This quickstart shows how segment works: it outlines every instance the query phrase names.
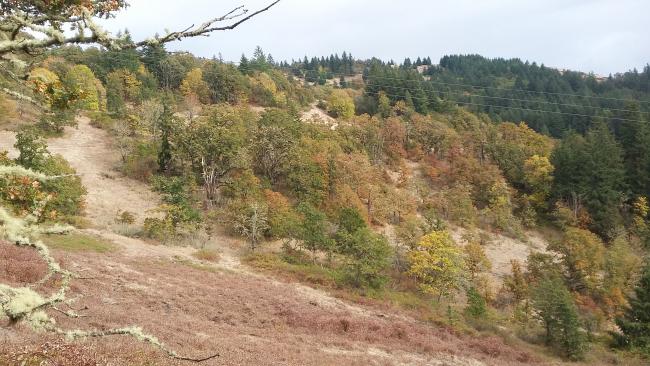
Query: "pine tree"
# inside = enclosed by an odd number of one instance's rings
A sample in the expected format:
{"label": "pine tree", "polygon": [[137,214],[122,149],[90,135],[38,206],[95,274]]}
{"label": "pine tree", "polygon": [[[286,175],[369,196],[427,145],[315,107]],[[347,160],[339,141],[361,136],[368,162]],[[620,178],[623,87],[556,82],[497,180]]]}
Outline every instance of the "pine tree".
{"label": "pine tree", "polygon": [[616,319],[616,323],[623,334],[615,334],[615,338],[619,346],[624,347],[633,347],[641,349],[644,352],[650,354],[650,261],[646,266],[642,276],[637,285],[634,291],[634,296],[629,297],[629,306],[621,317]]}
{"label": "pine tree", "polygon": [[245,55],[243,54],[242,54],[238,68],[240,72],[244,74],[248,74],[250,71],[250,65],[249,61]]}

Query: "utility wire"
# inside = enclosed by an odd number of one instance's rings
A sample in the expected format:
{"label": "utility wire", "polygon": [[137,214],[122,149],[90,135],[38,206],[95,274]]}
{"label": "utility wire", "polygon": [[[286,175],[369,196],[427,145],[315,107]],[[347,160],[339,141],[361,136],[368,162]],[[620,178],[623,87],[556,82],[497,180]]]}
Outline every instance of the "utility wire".
{"label": "utility wire", "polygon": [[[564,115],[574,116],[579,117],[596,118],[600,117],[609,118],[621,121],[625,121],[634,122],[644,123],[646,121],[638,120],[628,119],[616,117],[611,117],[592,115],[573,113],[563,112],[557,111],[541,110],[528,108],[507,106],[503,106],[487,104],[466,102],[462,101],[452,100],[447,100],[447,101],[456,103],[460,104],[478,106],[498,108],[509,109],[513,109],[533,112],[550,113]],[[387,96],[391,96],[397,98],[406,98],[406,96],[402,95],[386,94]],[[411,96],[411,99],[424,100],[428,100],[428,98],[419,98],[416,96]],[[366,93],[373,95],[379,95],[381,92],[376,92],[374,93]]]}
{"label": "utility wire", "polygon": [[[435,93],[443,93],[464,96],[477,97],[491,99],[514,101],[530,103],[534,103],[547,104],[567,107],[590,108],[602,109],[602,107],[578,104],[570,104],[546,101],[541,101],[530,99],[521,99],[475,94],[468,94],[467,92],[463,92],[436,90]],[[417,89],[404,87],[399,87],[387,86],[378,84],[366,83],[366,87],[370,86],[379,87],[385,89],[396,89],[407,90],[413,92],[417,91]],[[633,113],[637,112],[646,114],[650,114],[650,112],[640,111],[635,111],[626,109],[606,108],[607,110],[621,112],[628,112]]]}
{"label": "utility wire", "polygon": [[[516,92],[541,94],[561,96],[569,96],[583,98],[597,99],[617,101],[628,102],[633,102],[650,104],[650,101],[637,100],[633,99],[627,99],[586,95],[567,93],[561,93],[537,91],[533,91],[521,89],[507,88],[493,87],[479,86],[468,84],[443,82],[430,80],[417,80],[392,77],[376,76],[368,76],[368,78],[402,81],[424,83],[429,83],[443,85],[459,86],[477,89],[486,89]],[[362,75],[363,74],[332,74],[336,76],[351,77]]]}

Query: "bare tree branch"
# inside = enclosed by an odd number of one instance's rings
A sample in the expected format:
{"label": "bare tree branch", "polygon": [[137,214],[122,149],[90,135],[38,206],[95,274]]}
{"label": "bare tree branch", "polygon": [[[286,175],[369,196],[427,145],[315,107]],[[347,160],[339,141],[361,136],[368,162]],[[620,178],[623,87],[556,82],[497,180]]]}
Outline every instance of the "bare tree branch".
{"label": "bare tree branch", "polygon": [[[79,9],[80,15],[57,15],[45,14],[33,15],[18,9],[6,15],[0,22],[0,31],[9,32],[14,36],[0,41],[0,56],[11,53],[22,52],[30,53],[42,49],[69,44],[98,44],[108,49],[116,50],[158,45],[191,37],[206,36],[215,31],[231,30],[254,17],[269,10],[281,0],[275,0],[267,6],[248,15],[248,10],[242,6],[237,7],[223,15],[210,20],[197,27],[191,26],[183,30],[168,33],[162,36],[157,36],[138,42],[133,42],[124,37],[116,37],[105,30],[92,19],[99,16],[97,12],[83,7]],[[16,35],[24,28],[42,37],[16,39]],[[63,30],[63,24],[71,24],[77,32],[74,36],[66,36]],[[237,19],[233,24],[222,26],[217,24]]]}

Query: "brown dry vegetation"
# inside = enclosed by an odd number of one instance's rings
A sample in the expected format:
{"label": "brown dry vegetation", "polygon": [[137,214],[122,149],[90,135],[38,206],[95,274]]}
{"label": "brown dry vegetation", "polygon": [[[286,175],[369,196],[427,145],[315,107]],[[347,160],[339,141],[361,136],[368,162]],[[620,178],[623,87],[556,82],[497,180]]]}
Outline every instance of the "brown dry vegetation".
{"label": "brown dry vegetation", "polygon": [[[219,359],[205,364],[233,365],[250,364],[260,365],[387,364],[509,365],[539,363],[539,359],[526,352],[507,345],[497,337],[471,337],[458,334],[450,329],[440,328],[394,313],[387,314],[372,308],[359,312],[305,295],[293,284],[279,282],[263,276],[223,270],[205,270],[158,258],[124,256],[120,251],[107,253],[85,252],[63,252],[56,250],[55,256],[66,261],[68,268],[82,272],[91,279],[74,281],[70,298],[81,295],[74,308],[88,308],[85,318],[69,319],[57,313],[52,313],[61,327],[89,329],[139,325],[182,354],[197,356],[220,352]],[[37,358],[47,353],[50,364],[71,365],[109,364],[114,365],[168,365],[179,364],[146,345],[127,337],[114,337],[77,342],[69,344],[58,337],[37,333],[21,327],[4,328],[0,349],[0,364],[18,364],[30,354]],[[2,259],[4,263],[15,262],[14,269],[2,272],[2,282],[14,277],[10,273],[34,267],[34,259],[22,250],[4,250],[12,247],[4,245]],[[24,279],[30,281],[39,277],[41,272]]]}

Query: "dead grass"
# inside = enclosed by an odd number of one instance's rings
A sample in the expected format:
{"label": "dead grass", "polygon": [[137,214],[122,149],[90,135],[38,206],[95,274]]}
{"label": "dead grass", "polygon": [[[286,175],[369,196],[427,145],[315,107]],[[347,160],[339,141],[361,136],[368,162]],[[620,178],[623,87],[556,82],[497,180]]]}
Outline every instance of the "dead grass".
{"label": "dead grass", "polygon": [[200,249],[193,253],[193,257],[203,261],[214,262],[214,263],[219,262],[220,258],[219,254],[216,250],[204,248],[205,249]]}
{"label": "dead grass", "polygon": [[15,285],[33,283],[44,277],[47,272],[47,266],[35,251],[28,248],[21,248],[5,242],[0,242],[0,277],[2,281]]}
{"label": "dead grass", "polygon": [[185,258],[178,257],[174,257],[172,261],[173,263],[177,263],[191,268],[196,270],[214,273],[222,271],[221,270],[221,269],[213,266],[195,262],[189,259]]}
{"label": "dead grass", "polygon": [[295,281],[317,285],[332,289],[338,288],[343,274],[334,269],[309,263],[289,263],[283,260],[278,255],[271,253],[251,253],[242,259],[242,262],[252,267],[266,271],[287,280]]}
{"label": "dead grass", "polygon": [[79,252],[90,251],[100,253],[106,253],[115,250],[116,246],[112,243],[98,237],[74,232],[66,235],[48,235],[42,239],[49,247],[70,252]]}

